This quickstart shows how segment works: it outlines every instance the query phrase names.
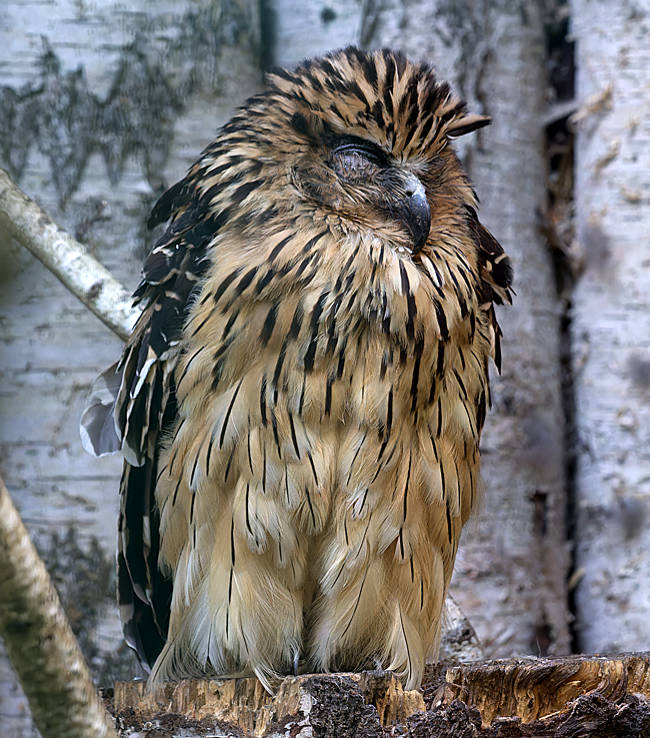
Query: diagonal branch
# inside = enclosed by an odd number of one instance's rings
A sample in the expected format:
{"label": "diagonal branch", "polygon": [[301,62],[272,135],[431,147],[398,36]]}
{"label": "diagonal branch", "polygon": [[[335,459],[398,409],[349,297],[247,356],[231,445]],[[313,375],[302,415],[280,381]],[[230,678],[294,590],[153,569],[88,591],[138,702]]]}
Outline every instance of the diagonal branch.
{"label": "diagonal branch", "polygon": [[8,654],[29,701],[32,714],[41,734],[50,738],[115,738],[115,732],[92,682],[88,669],[44,564],[33,545],[3,482],[0,477],[0,636],[4,639]]}
{"label": "diagonal branch", "polygon": [[101,263],[91,256],[83,245],[54,223],[44,211],[18,188],[4,170],[0,169],[0,227],[25,247],[37,258],[82,302],[106,325],[125,341],[141,311],[132,307],[130,294]]}

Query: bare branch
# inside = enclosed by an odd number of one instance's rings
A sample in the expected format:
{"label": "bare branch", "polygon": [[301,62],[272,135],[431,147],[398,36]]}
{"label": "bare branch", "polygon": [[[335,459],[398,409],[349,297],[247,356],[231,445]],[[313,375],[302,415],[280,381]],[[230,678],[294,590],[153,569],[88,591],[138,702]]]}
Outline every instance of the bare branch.
{"label": "bare branch", "polygon": [[0,477],[0,634],[4,640],[11,661],[24,689],[36,724],[43,736],[50,738],[115,738],[115,732],[92,682],[84,659],[45,567],[28,534],[3,482]]}
{"label": "bare branch", "polygon": [[0,229],[4,229],[35,256],[80,300],[106,325],[125,341],[139,315],[139,310],[132,307],[130,294],[110,273],[103,265],[90,255],[85,247],[53,222],[45,212],[19,189],[4,170],[0,169]]}

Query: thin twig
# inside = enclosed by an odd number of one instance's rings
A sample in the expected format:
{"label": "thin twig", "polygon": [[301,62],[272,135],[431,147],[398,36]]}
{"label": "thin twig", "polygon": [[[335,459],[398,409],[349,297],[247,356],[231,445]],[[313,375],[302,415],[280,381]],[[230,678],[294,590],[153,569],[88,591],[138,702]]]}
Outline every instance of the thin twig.
{"label": "thin twig", "polygon": [[117,281],[103,265],[90,255],[85,247],[53,222],[45,212],[19,189],[4,170],[0,169],[0,229],[4,229],[35,256],[79,299],[106,325],[125,341],[139,315],[139,311],[131,306],[131,298],[127,290]]}
{"label": "thin twig", "polygon": [[4,640],[9,657],[27,696],[33,718],[42,735],[48,738],[116,738],[116,733],[92,682],[88,669],[47,571],[31,540],[3,482],[0,477],[0,635]]}

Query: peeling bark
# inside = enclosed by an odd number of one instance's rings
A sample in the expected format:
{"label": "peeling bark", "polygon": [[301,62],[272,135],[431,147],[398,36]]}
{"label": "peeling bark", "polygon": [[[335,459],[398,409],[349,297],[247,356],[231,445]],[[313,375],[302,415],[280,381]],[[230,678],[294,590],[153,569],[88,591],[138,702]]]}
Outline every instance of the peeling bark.
{"label": "peeling bark", "polygon": [[141,730],[144,736],[173,736],[182,727],[185,735],[236,736],[255,738],[293,738],[297,736],[365,738],[454,736],[458,738],[515,738],[533,735],[537,738],[566,738],[578,736],[642,738],[650,729],[650,661],[647,654],[632,654],[616,658],[574,657],[559,659],[516,659],[476,663],[459,666],[440,665],[427,674],[422,691],[405,691],[391,672],[363,672],[359,674],[306,675],[284,679],[273,697],[263,690],[257,679],[213,680],[188,680],[146,692],[142,683],[117,683],[111,707],[125,735],[132,729]]}

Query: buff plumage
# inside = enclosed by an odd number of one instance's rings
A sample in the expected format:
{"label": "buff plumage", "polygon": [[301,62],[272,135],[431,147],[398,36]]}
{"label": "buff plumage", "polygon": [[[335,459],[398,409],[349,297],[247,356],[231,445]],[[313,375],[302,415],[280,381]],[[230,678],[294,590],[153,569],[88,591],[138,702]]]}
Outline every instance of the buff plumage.
{"label": "buff plumage", "polygon": [[145,308],[119,364],[107,371],[84,419],[97,450],[120,447],[125,455],[119,542],[119,594],[126,635],[157,681],[204,675],[257,675],[268,687],[276,675],[302,670],[349,670],[379,666],[397,671],[409,688],[419,685],[427,659],[435,658],[443,605],[461,530],[477,498],[480,435],[489,401],[488,356],[499,362],[499,333],[492,304],[509,300],[510,266],[501,248],[477,220],[475,195],[448,141],[488,121],[470,114],[430,70],[388,50],[369,54],[349,49],[270,76],[267,91],[249,100],[179,182],[157,204],[150,223],[170,222],[147,260],[137,296]]}

